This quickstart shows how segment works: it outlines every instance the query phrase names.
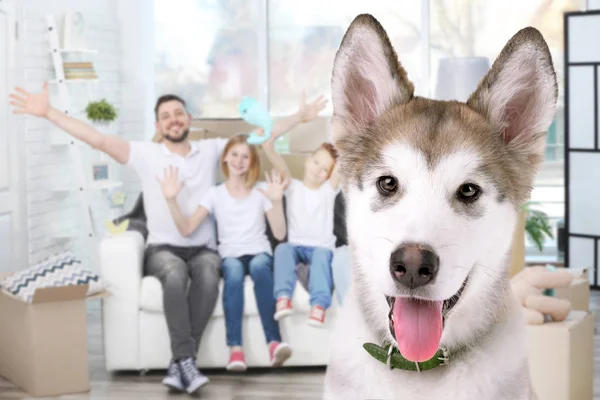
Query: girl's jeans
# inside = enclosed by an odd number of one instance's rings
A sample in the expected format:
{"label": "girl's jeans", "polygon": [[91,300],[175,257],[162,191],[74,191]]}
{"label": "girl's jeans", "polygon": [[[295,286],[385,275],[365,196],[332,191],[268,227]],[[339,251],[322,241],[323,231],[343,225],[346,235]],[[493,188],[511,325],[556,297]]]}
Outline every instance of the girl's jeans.
{"label": "girl's jeans", "polygon": [[278,323],[274,320],[275,306],[275,301],[273,297],[273,258],[265,252],[255,255],[247,255],[237,258],[224,258],[222,265],[222,271],[224,282],[224,287],[222,299],[226,326],[226,340],[229,347],[242,345],[242,324],[244,304],[244,279],[246,274],[250,275],[254,283],[254,293],[267,344],[272,341],[281,342],[281,337]]}

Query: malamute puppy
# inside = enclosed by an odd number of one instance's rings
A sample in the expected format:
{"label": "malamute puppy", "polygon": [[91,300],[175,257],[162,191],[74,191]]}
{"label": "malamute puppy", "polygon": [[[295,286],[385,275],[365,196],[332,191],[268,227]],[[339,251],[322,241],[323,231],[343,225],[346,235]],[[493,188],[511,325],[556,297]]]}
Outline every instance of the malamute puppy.
{"label": "malamute puppy", "polygon": [[544,156],[546,131],[554,116],[558,87],[550,53],[542,35],[534,28],[524,28],[509,41],[468,102],[436,101],[414,96],[414,87],[400,63],[383,27],[370,15],[360,15],[351,23],[335,58],[332,81],[333,115],[332,123],[333,141],[339,152],[347,210],[348,235],[354,262],[352,286],[333,334],[331,357],[326,376],[325,395],[326,399],[487,400],[535,400],[529,377],[524,319],[520,308],[511,295],[507,271],[511,242],[519,206],[529,198],[536,171]]}

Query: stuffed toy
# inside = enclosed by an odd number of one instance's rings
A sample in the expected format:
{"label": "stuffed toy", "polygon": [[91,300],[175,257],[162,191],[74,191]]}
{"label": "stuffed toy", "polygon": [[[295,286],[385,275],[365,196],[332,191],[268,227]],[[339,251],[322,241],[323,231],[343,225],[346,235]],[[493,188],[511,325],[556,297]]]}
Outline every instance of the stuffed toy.
{"label": "stuffed toy", "polygon": [[270,138],[273,125],[273,121],[268,111],[267,107],[253,98],[249,97],[244,97],[239,106],[239,110],[241,118],[250,124],[262,128],[262,135],[257,134],[256,132],[252,132],[249,136],[247,143],[253,145],[260,145],[266,142]]}
{"label": "stuffed toy", "polygon": [[571,309],[571,304],[568,300],[555,298],[553,289],[567,287],[572,283],[573,275],[569,271],[539,266],[533,266],[525,268],[511,278],[511,284],[512,290],[519,302],[524,308],[528,324],[536,325],[543,324],[546,320],[557,321],[563,321],[568,315]]}

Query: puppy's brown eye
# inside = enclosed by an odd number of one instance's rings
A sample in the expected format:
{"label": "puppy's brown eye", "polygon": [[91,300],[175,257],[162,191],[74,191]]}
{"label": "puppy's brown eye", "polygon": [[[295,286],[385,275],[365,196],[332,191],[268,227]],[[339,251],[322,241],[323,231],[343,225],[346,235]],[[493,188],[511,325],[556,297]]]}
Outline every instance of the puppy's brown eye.
{"label": "puppy's brown eye", "polygon": [[457,196],[459,200],[468,203],[473,202],[480,196],[481,190],[477,185],[469,183],[461,185],[457,192]]}
{"label": "puppy's brown eye", "polygon": [[383,176],[378,178],[377,185],[379,192],[383,195],[390,195],[396,192],[398,188],[398,184],[397,179],[391,176]]}

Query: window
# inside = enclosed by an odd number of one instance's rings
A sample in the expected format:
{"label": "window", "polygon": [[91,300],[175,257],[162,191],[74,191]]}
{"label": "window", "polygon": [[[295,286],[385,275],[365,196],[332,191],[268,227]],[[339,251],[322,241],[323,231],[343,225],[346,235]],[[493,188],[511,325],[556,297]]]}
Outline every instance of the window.
{"label": "window", "polygon": [[564,157],[564,107],[561,103],[557,107],[556,115],[554,120],[548,131],[545,156],[546,163],[564,163]]}
{"label": "window", "polygon": [[[423,73],[421,53],[428,47],[422,38],[421,9],[419,2],[409,1],[371,0],[366,5],[364,0],[308,0],[301,2],[285,0],[269,0],[268,5],[269,14],[268,35],[269,55],[268,59],[269,77],[269,96],[271,111],[276,115],[294,112],[303,92],[306,92],[308,98],[322,94],[330,98],[330,86],[333,61],[347,27],[359,13],[371,13],[384,25],[403,65],[411,79],[418,87],[422,87],[421,80],[428,79]],[[331,114],[331,103],[325,113]]]}
{"label": "window", "polygon": [[556,116],[548,131],[545,160],[537,177],[531,200],[540,204],[534,207],[547,213],[553,230],[554,238],[546,240],[543,251],[539,251],[532,242],[526,239],[527,256],[547,255],[556,257],[557,251],[556,241],[557,231],[557,222],[564,218],[564,118],[563,13],[570,10],[585,9],[585,0],[576,0],[561,2],[542,0],[511,0],[500,2],[489,0],[475,0],[458,2],[449,0],[429,0],[431,19],[429,48],[431,57],[431,87],[436,88],[438,67],[444,58],[463,58],[466,62],[474,57],[486,57],[492,63],[507,41],[520,29],[527,26],[537,27],[544,36],[550,49],[558,79],[559,95]]}
{"label": "window", "polygon": [[216,118],[239,118],[238,105],[243,96],[258,96],[259,89],[258,72],[265,65],[257,56],[259,43],[258,34],[259,29],[263,24],[260,19],[262,0],[155,0],[155,84],[156,94],[175,93],[183,97],[189,105],[189,109],[195,118],[203,117]]}
{"label": "window", "polygon": [[[243,96],[253,96],[266,103],[275,117],[295,111],[303,92],[309,99],[323,93],[330,98],[331,71],[336,52],[350,22],[360,13],[371,13],[383,24],[418,94],[435,97],[436,90],[453,80],[437,78],[440,65],[448,58],[461,61],[484,57],[491,64],[511,36],[524,26],[534,26],[542,32],[551,50],[558,79],[559,98],[556,116],[548,131],[545,159],[537,179],[531,201],[540,202],[539,209],[547,212],[555,230],[557,221],[564,217],[564,119],[563,12],[586,8],[585,0],[550,1],[546,0],[509,0],[501,2],[490,0],[368,0],[306,0],[302,2],[286,0],[155,0],[156,93],[174,92],[183,96],[190,104],[190,109],[196,118],[239,118],[237,107]],[[288,152],[288,141],[284,135],[277,144],[278,152]],[[548,241],[544,251],[556,254],[556,238]],[[536,255],[537,251],[528,241],[527,253]],[[324,114],[331,114],[331,103]]]}

